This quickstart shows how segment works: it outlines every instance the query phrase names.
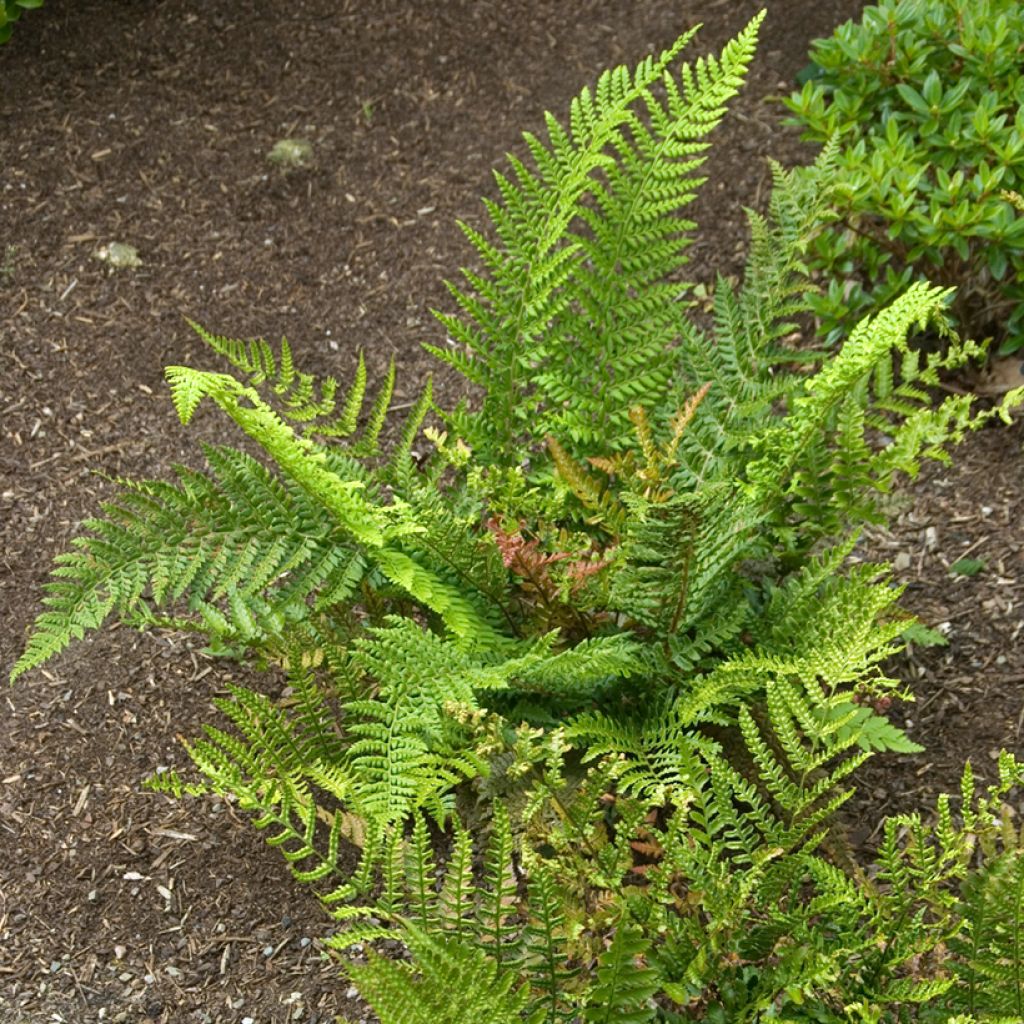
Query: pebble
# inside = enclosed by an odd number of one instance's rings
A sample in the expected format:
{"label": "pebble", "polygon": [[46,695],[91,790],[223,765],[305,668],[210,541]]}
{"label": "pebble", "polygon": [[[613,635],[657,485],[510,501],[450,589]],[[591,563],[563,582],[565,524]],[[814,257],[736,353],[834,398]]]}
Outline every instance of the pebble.
{"label": "pebble", "polygon": [[902,551],[895,556],[893,563],[895,571],[903,571],[909,568],[912,563],[912,559],[909,553]]}

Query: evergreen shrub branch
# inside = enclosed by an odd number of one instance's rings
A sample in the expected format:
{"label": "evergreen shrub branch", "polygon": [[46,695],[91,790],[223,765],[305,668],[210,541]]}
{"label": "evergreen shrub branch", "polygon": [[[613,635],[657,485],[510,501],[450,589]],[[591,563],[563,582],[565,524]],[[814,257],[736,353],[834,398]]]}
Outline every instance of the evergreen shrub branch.
{"label": "evergreen shrub branch", "polygon": [[[490,229],[464,228],[481,265],[452,290],[458,311],[440,316],[455,345],[436,349],[479,393],[425,431],[433,453],[419,461],[411,453],[433,403],[428,385],[385,455],[378,448],[395,381],[392,367],[372,398],[362,360],[347,387],[302,372],[290,347],[197,332],[232,373],[169,366],[170,393],[183,424],[208,400],[263,450],[261,461],[227,447],[206,449],[208,471],[176,470],[176,480],[127,484],[58,561],[15,678],[114,616],[136,627],[199,630],[217,651],[284,672],[289,686],[277,699],[235,685],[216,703],[223,720],[186,746],[204,781],[158,774],[151,787],[177,795],[216,791],[245,809],[301,882],[316,885],[339,925],[333,948],[369,945],[369,957],[345,968],[383,1022],[814,1021],[818,1023],[994,1020],[1020,1013],[1024,884],[1019,838],[1002,809],[1023,768],[1004,753],[996,785],[979,797],[968,766],[956,815],[943,797],[932,825],[915,816],[887,820],[874,868],[853,863],[835,816],[855,792],[857,767],[880,752],[922,749],[876,709],[901,686],[885,669],[912,623],[884,567],[849,562],[859,523],[881,519],[880,494],[1014,403],[978,413],[968,397],[931,400],[939,372],[983,353],[950,329],[948,289],[917,283],[857,328],[833,356],[800,335],[808,246],[829,201],[836,146],[800,174],[776,167],[768,213],[750,213],[751,247],[743,282],[716,281],[710,323],[695,317],[678,280],[692,226],[678,215],[696,188],[706,142],[752,59],[760,15],[719,56],[677,65],[689,32],[660,57],[608,72],[573,102],[567,126],[547,115],[545,139],[531,135],[487,206]],[[906,340],[923,323],[945,338],[942,352],[922,357]],[[385,957],[377,943],[398,940],[412,957]]]}
{"label": "evergreen shrub branch", "polygon": [[809,263],[823,275],[825,288],[810,300],[829,340],[846,334],[866,312],[882,307],[916,279],[957,286],[951,307],[960,331],[974,337],[996,336],[1004,353],[1024,346],[1024,225],[1009,206],[1005,190],[1020,189],[1024,179],[1024,84],[1020,56],[1024,38],[1024,7],[1016,0],[883,0],[866,7],[859,22],[845,22],[829,37],[814,41],[803,86],[785,102],[808,140],[836,140],[841,147],[830,214],[810,249]]}

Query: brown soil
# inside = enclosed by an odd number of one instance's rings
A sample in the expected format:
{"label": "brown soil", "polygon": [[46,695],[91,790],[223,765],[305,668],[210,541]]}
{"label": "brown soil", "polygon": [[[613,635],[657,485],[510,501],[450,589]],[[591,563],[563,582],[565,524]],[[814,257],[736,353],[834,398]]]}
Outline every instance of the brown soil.
{"label": "brown soil", "polygon": [[[0,408],[2,415],[0,666],[5,673],[21,647],[52,560],[122,476],[166,477],[173,462],[197,464],[199,439],[235,440],[223,421],[211,416],[185,432],[176,421],[161,380],[163,365],[205,360],[182,315],[236,336],[289,336],[310,369],[345,375],[362,348],[375,372],[396,355],[410,395],[432,364],[417,346],[440,335],[429,309],[447,303],[441,281],[470,256],[453,220],[477,218],[492,168],[547,108],[561,113],[576,90],[604,67],[662,48],[696,20],[706,22],[696,51],[716,49],[758,10],[752,0],[538,0],[356,3],[351,0],[52,0],[25,17],[0,55],[3,112],[0,258]],[[210,800],[179,803],[140,791],[139,782],[158,765],[184,765],[176,734],[193,735],[210,715],[208,701],[238,670],[205,658],[180,637],[132,635],[109,628],[7,691],[0,744],[0,1019],[11,1021],[312,1022],[367,1017],[317,943],[331,928],[314,897],[293,885],[281,860],[231,808]],[[915,808],[955,782],[967,755],[985,772],[998,745],[1019,746],[1022,718],[1020,486],[1021,426],[983,432],[963,445],[955,468],[926,473],[891,532],[871,537],[872,552],[899,559],[909,607],[931,623],[950,622],[951,644],[900,662],[920,699],[905,715],[929,752],[916,759],[878,758],[869,771],[858,840],[869,837],[880,810]],[[692,252],[694,278],[735,270],[744,242],[742,206],[761,203],[769,180],[765,156],[798,163],[808,155],[767,98],[788,90],[813,38],[860,11],[860,0],[772,1],[754,73],[717,139],[708,184],[693,211],[703,230]],[[285,174],[265,161],[272,144],[286,135],[307,138],[315,149],[312,167]],[[137,246],[141,267],[113,272],[94,253],[112,240]],[[974,577],[952,577],[947,565],[968,551],[987,562]],[[459,384],[443,373],[437,383],[442,401],[452,400]]]}

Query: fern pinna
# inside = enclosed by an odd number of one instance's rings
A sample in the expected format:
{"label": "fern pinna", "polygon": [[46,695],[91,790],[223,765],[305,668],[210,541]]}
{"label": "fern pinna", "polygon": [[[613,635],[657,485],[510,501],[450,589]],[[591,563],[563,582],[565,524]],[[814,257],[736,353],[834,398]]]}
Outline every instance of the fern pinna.
{"label": "fern pinna", "polygon": [[[227,447],[206,448],[207,472],[177,468],[175,480],[128,483],[59,560],[15,677],[48,659],[113,615],[136,627],[201,631],[214,649],[285,673],[283,699],[231,685],[215,704],[227,721],[187,744],[204,783],[158,774],[151,786],[172,793],[214,791],[234,797],[304,882],[316,885],[340,925],[334,948],[370,947],[347,971],[384,1022],[794,1021],[886,1023],[1020,1017],[1022,857],[1002,807],[1022,768],[1006,754],[996,786],[979,799],[966,773],[958,822],[942,801],[934,828],[911,816],[886,823],[874,873],[849,865],[833,823],[867,757],[922,748],[874,707],[901,687],[885,670],[911,624],[882,565],[848,564],[858,523],[881,518],[880,493],[1022,398],[976,414],[968,395],[930,401],[940,373],[982,352],[947,331],[948,292],[917,284],[826,358],[797,329],[808,284],[801,254],[826,203],[834,148],[798,176],[777,167],[767,214],[750,213],[751,248],[742,282],[716,281],[710,320],[691,315],[680,280],[691,225],[678,216],[696,189],[705,141],[751,63],[760,15],[717,57],[675,67],[689,32],[658,58],[608,72],[574,101],[566,127],[550,116],[487,204],[492,233],[465,228],[483,266],[452,291],[460,312],[441,315],[454,345],[433,350],[480,391],[455,411],[435,410],[429,384],[381,452],[396,373],[392,365],[371,402],[362,359],[347,389],[301,371],[289,345],[225,338],[192,326],[233,373],[168,367],[172,399],[183,423],[211,401],[264,452],[262,460]],[[908,331],[924,322],[947,340],[941,353],[925,357],[907,344]],[[426,428],[434,453],[414,459],[413,445],[433,409],[448,429]],[[397,938],[413,959],[390,959],[373,949]]]}

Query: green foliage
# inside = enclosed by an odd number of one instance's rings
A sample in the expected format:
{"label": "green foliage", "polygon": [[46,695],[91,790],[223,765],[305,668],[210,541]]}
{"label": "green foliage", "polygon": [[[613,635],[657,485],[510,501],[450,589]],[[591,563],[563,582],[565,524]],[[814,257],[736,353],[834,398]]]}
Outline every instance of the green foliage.
{"label": "green foliage", "polygon": [[[175,482],[128,483],[59,560],[28,644],[11,675],[28,671],[113,615],[132,626],[198,630],[218,653],[250,658],[288,680],[280,699],[234,685],[215,704],[226,721],[186,745],[204,783],[158,774],[149,785],[177,796],[209,790],[231,797],[282,853],[297,880],[317,886],[340,925],[333,947],[369,946],[346,970],[383,1022],[816,1021],[896,1022],[1011,1013],[1019,1003],[1020,939],[1021,865],[1000,808],[1023,769],[1005,754],[998,784],[979,800],[966,773],[958,824],[942,800],[933,827],[912,816],[887,821],[875,872],[851,864],[834,819],[854,793],[856,768],[878,752],[922,749],[881,713],[900,686],[882,668],[915,632],[883,565],[849,564],[857,524],[882,517],[879,494],[1013,403],[976,415],[969,396],[930,401],[939,372],[982,353],[948,328],[946,290],[919,283],[857,327],[834,357],[793,342],[808,283],[804,257],[821,213],[821,182],[835,171],[834,147],[804,174],[775,171],[768,215],[750,214],[751,250],[743,283],[716,282],[711,325],[699,326],[674,283],[685,257],[687,204],[704,141],[749,64],[759,18],[716,58],[671,71],[686,35],[659,60],[608,73],[573,104],[568,129],[547,117],[548,144],[527,136],[533,169],[517,161],[488,208],[497,242],[466,229],[486,269],[454,294],[463,313],[442,318],[458,346],[439,354],[484,390],[479,406],[443,413],[454,438],[429,428],[433,454],[414,460],[412,448],[432,405],[429,385],[381,452],[395,368],[371,400],[362,360],[346,390],[299,370],[290,347],[197,333],[234,373],[169,366],[171,396],[183,424],[209,399],[261,450],[262,460],[225,447],[206,449],[208,472],[177,468]],[[926,323],[946,344],[927,358],[907,347],[907,332]],[[376,944],[399,941],[412,958],[384,957]]]}
{"label": "green foliage", "polygon": [[864,313],[882,306],[914,280],[926,279],[958,288],[952,311],[962,331],[975,338],[995,333],[1007,352],[1024,345],[1024,227],[1000,191],[1024,185],[1024,82],[1019,54],[1024,43],[1024,8],[1015,0],[887,0],[866,9],[859,24],[848,22],[811,48],[815,74],[786,103],[810,140],[838,139],[842,152],[834,185],[834,222],[815,242],[810,263],[825,274],[827,290],[812,301],[832,339],[847,331]]}
{"label": "green foliage", "polygon": [[957,575],[970,577],[976,575],[987,566],[983,559],[964,558],[956,561],[950,567],[950,572]]}
{"label": "green foliage", "polygon": [[531,133],[524,136],[535,168],[512,157],[512,177],[495,174],[502,201],[485,203],[495,229],[496,241],[463,225],[485,270],[464,272],[466,288],[450,287],[465,316],[440,315],[456,347],[430,349],[484,390],[482,407],[471,416],[463,408],[454,418],[460,433],[486,457],[550,433],[580,443],[614,446],[626,430],[629,407],[637,403],[648,407],[666,396],[673,380],[661,353],[681,334],[684,286],[670,277],[683,264],[689,223],[676,216],[704,179],[697,177],[707,145],[703,140],[722,118],[727,101],[736,93],[752,59],[760,15],[717,58],[707,57],[672,74],[669,67],[695,32],[687,33],[657,59],[647,58],[632,73],[624,67],[603,73],[593,91],[586,89],[572,102],[568,129],[547,114],[548,145]]}
{"label": "green foliage", "polygon": [[0,44],[7,42],[11,36],[14,23],[18,21],[24,10],[28,10],[40,8],[45,0],[0,0]]}

